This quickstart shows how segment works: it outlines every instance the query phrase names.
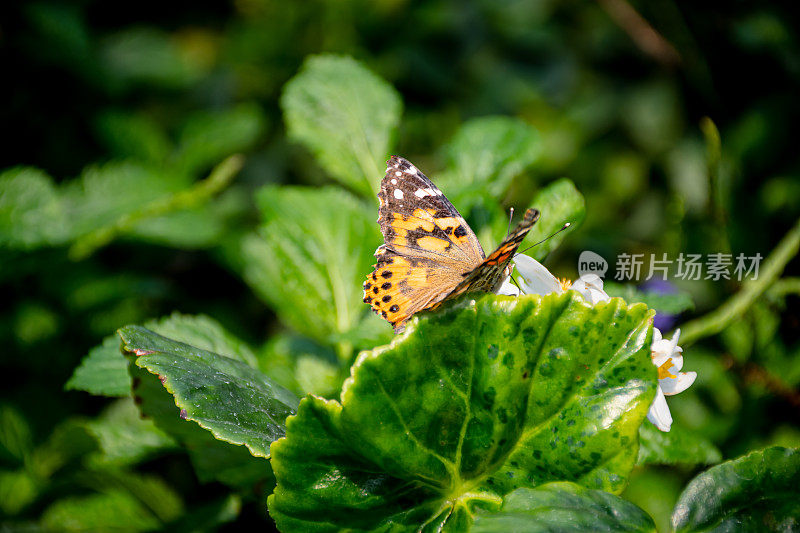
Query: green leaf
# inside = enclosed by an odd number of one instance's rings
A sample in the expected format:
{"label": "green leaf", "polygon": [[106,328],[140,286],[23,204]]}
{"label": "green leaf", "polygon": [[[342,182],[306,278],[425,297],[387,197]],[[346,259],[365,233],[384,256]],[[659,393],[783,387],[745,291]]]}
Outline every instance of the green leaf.
{"label": "green leaf", "polygon": [[797,489],[800,484],[800,452],[796,449],[772,447],[720,464],[702,473],[691,481],[679,498],[672,515],[672,525],[677,532],[702,531],[793,531],[800,528],[800,501],[797,497]]}
{"label": "green leaf", "polygon": [[121,397],[129,395],[131,390],[131,381],[127,370],[128,364],[119,349],[119,339],[117,335],[112,335],[105,338],[101,345],[92,348],[75,370],[65,386],[66,390],[82,390],[97,395],[116,397]]}
{"label": "green leaf", "polygon": [[31,431],[29,424],[22,414],[14,408],[3,404],[0,408],[0,460],[3,463],[11,462],[21,465],[30,453],[33,447]]}
{"label": "green leaf", "polygon": [[212,433],[216,438],[238,445],[245,445],[254,456],[268,457],[270,443],[285,434],[285,418],[296,411],[298,400],[291,392],[275,384],[257,370],[242,362],[166,338],[140,326],[127,326],[119,330],[125,352],[136,356],[134,364],[158,376],[164,386],[174,397],[183,419],[192,420]]}
{"label": "green leaf", "polygon": [[636,505],[610,493],[588,489],[576,484],[567,482],[552,482],[533,489],[519,488],[505,497],[500,511],[493,513],[481,513],[477,515],[471,533],[506,533],[510,531],[515,533],[584,532],[656,532],[655,525],[650,517]]}
{"label": "green leaf", "polygon": [[630,284],[622,284],[611,281],[607,281],[603,287],[606,293],[613,297],[622,297],[626,302],[635,303],[641,302],[660,313],[675,315],[694,308],[694,303],[690,294],[684,291],[680,291],[670,294],[640,291],[634,286]]}
{"label": "green leaf", "polygon": [[674,423],[669,432],[662,432],[650,423],[646,423],[641,426],[639,431],[640,443],[638,465],[657,464],[676,464],[693,465],[718,463],[722,458],[721,452],[711,441],[687,429],[679,423]]}
{"label": "green leaf", "polygon": [[199,480],[204,483],[214,481],[219,481],[234,488],[251,491],[256,487],[262,487],[268,491],[274,484],[271,469],[263,459],[255,457],[244,446],[235,446],[217,439],[207,430],[194,423],[188,422],[180,417],[174,398],[164,387],[158,377],[145,370],[132,364],[131,371],[134,378],[134,392],[138,406],[143,414],[154,421],[157,427],[179,442],[187,452]]}
{"label": "green leaf", "polygon": [[129,157],[152,163],[161,163],[165,161],[172,148],[164,132],[156,121],[145,115],[114,111],[101,114],[96,123],[96,127],[102,139],[113,155],[118,158],[124,159]]}
{"label": "green leaf", "polygon": [[497,508],[503,496],[520,487],[532,487],[555,480],[570,480],[591,488],[620,492],[636,460],[638,431],[656,391],[656,374],[649,355],[652,312],[642,305],[627,307],[619,298],[591,308],[580,296],[571,294],[514,298],[488,295],[478,300],[462,299],[441,311],[411,321],[406,331],[389,345],[361,354],[343,388],[341,403],[307,396],[301,403],[297,415],[287,421],[287,437],[272,444],[272,463],[278,485],[269,503],[270,513],[282,531],[324,531],[401,527],[462,530],[476,507]]}
{"label": "green leaf", "polygon": [[0,247],[29,249],[63,243],[70,234],[71,221],[67,216],[56,187],[50,177],[40,170],[28,167],[19,167],[0,172]]}
{"label": "green leaf", "polygon": [[42,488],[42,482],[36,478],[29,472],[23,469],[13,471],[0,471],[0,510],[6,515],[16,515],[27,506],[36,500]]}
{"label": "green leaf", "polygon": [[177,41],[164,32],[155,30],[151,27],[138,27],[111,33],[101,50],[102,62],[110,81],[119,84],[139,84],[169,88],[181,88],[195,82],[202,74],[207,66],[202,64],[197,56],[189,53],[179,47]]}
{"label": "green leaf", "polygon": [[183,173],[192,174],[205,170],[231,154],[248,150],[266,130],[266,120],[263,112],[256,104],[242,104],[236,107],[222,111],[198,113],[191,117],[184,126],[179,141],[179,149],[177,153],[175,165]]}
{"label": "green leaf", "polygon": [[87,167],[82,173],[80,178],[69,182],[63,190],[63,198],[74,227],[74,234],[79,236],[103,226],[111,225],[122,216],[133,212],[154,200],[167,197],[188,185],[188,180],[174,174],[168,173],[159,166],[129,161]]}
{"label": "green leaf", "polygon": [[113,403],[97,418],[86,423],[87,429],[97,440],[102,453],[97,460],[103,465],[124,465],[136,463],[153,455],[175,447],[175,441],[155,426],[152,420],[142,418],[132,399],[123,399]]}
{"label": "green leaf", "polygon": [[329,188],[315,189],[296,187],[265,187],[258,192],[258,201],[264,221],[257,237],[253,235],[244,241],[244,276],[257,293],[274,309],[282,321],[304,335],[325,343],[335,342],[341,336],[360,328],[369,311],[362,299],[362,285],[370,266],[374,261],[373,252],[381,241],[374,213],[349,194],[339,189]]}
{"label": "green leaf", "polygon": [[540,261],[551,251],[557,248],[566,236],[579,227],[585,216],[585,202],[583,196],[569,179],[563,178],[550,184],[538,191],[530,205],[539,209],[541,213],[540,219],[530,232],[526,240],[531,244],[537,243],[557,231],[567,222],[571,224],[570,228],[549,239],[533,248],[529,254]]}
{"label": "green leaf", "polygon": [[118,489],[102,494],[66,498],[58,501],[45,510],[40,521],[46,530],[67,531],[107,531],[111,530],[134,531],[144,531],[158,529],[161,523],[146,507],[127,491]]}
{"label": "green leaf", "polygon": [[467,191],[481,190],[494,197],[501,197],[505,193],[513,178],[535,162],[541,152],[541,143],[539,134],[534,128],[519,119],[499,116],[472,119],[464,124],[444,150],[449,163],[450,172],[445,174],[438,186],[454,195]]}
{"label": "green leaf", "polygon": [[401,99],[392,87],[352,58],[328,55],[307,58],[301,71],[286,84],[281,100],[281,104],[290,138],[305,145],[315,156],[320,164],[333,178],[363,194],[376,193],[385,169],[383,162],[387,159],[401,111]]}
{"label": "green leaf", "polygon": [[[204,315],[191,316],[174,313],[168,317],[146,322],[144,326],[160,334],[205,350],[214,352],[256,367],[258,363],[253,351],[244,343],[232,335],[213,319]],[[92,349],[75,370],[65,387],[69,390],[81,390],[99,395],[120,397],[130,395],[131,381],[128,371],[128,363],[120,352],[119,338],[116,334],[105,338],[102,344]]]}

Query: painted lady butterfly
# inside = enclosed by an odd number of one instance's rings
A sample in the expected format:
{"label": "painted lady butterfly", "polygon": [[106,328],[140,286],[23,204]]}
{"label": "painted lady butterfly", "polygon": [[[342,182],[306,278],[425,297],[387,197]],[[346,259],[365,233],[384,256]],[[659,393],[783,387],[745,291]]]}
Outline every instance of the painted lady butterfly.
{"label": "painted lady butterfly", "polygon": [[387,163],[387,172],[381,183],[379,195],[379,224],[385,241],[375,252],[377,262],[363,286],[364,292],[363,301],[371,306],[374,312],[390,322],[397,333],[403,330],[405,322],[418,312],[425,309],[434,309],[447,300],[468,292],[496,292],[509,273],[509,264],[520,244],[539,217],[539,210],[528,209],[522,221],[511,231],[494,252],[487,257],[474,233],[460,214],[445,196],[423,173],[402,157],[392,156]]}

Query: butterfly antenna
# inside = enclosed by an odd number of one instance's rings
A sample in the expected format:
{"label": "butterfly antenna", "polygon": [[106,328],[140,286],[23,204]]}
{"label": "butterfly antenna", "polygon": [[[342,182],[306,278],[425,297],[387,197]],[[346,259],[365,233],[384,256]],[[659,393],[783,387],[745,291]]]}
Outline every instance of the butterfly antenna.
{"label": "butterfly antenna", "polygon": [[509,221],[507,229],[507,236],[510,232],[511,226],[514,213],[514,208],[512,207],[510,207],[509,212]]}
{"label": "butterfly antenna", "polygon": [[542,240],[530,246],[524,250],[517,253],[523,253],[532,248],[541,244],[545,242],[566,229],[571,226],[571,223],[567,222],[558,230],[549,236]]}

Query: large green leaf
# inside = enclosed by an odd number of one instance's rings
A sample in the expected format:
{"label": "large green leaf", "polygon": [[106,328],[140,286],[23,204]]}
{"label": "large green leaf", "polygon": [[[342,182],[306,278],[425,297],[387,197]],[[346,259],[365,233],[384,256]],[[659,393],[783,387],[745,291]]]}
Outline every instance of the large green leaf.
{"label": "large green leaf", "polygon": [[259,371],[242,362],[166,338],[140,326],[127,326],[119,330],[125,352],[136,356],[134,364],[158,376],[164,386],[174,397],[182,418],[195,421],[219,439],[238,445],[245,445],[254,456],[268,457],[270,443],[285,434],[285,418],[296,411],[298,400],[292,393],[276,384]]}
{"label": "large green leaf", "polygon": [[463,299],[439,312],[412,320],[405,333],[386,346],[361,354],[342,390],[341,403],[309,397],[301,402],[297,415],[287,420],[287,437],[272,444],[272,463],[278,485],[270,501],[270,513],[283,531],[332,531],[340,529],[408,528],[461,530],[476,507],[498,508],[503,496],[520,487],[532,487],[555,480],[573,481],[591,488],[620,492],[636,460],[638,431],[656,390],[656,373],[649,356],[652,312],[643,305],[627,307],[619,298],[592,308],[574,293],[560,295],[512,297],[488,295],[478,300]]}
{"label": "large green leaf", "polygon": [[445,149],[451,171],[444,174],[439,187],[455,196],[464,191],[482,190],[494,197],[502,197],[508,188],[512,179],[536,161],[541,150],[540,136],[534,128],[519,119],[498,116],[477,118],[465,123]]}
{"label": "large green leaf", "polygon": [[677,532],[704,531],[795,531],[800,527],[800,500],[797,495],[800,484],[800,452],[796,449],[772,447],[720,464],[702,473],[692,480],[681,495],[672,514],[672,525]]}
{"label": "large green leaf", "polygon": [[655,525],[650,517],[634,504],[607,492],[589,489],[569,482],[552,482],[533,489],[520,488],[506,496],[499,512],[477,514],[471,533],[532,533],[569,532],[579,533],[610,532],[656,532]]}
{"label": "large green leaf", "polygon": [[704,437],[688,429],[678,421],[671,426],[670,432],[661,432],[653,425],[649,423],[642,425],[639,432],[640,443],[638,463],[642,465],[649,464],[682,464],[687,465],[710,464],[718,463],[722,458],[720,450],[710,441]]}
{"label": "large green leaf", "polygon": [[60,243],[69,237],[71,220],[67,216],[56,187],[51,178],[37,168],[19,167],[0,172],[0,247],[23,248],[27,249]]}
{"label": "large green leaf", "polygon": [[539,242],[560,229],[566,223],[571,223],[570,228],[549,239],[532,249],[530,253],[536,260],[541,260],[551,251],[558,247],[567,234],[575,230],[582,222],[585,216],[585,202],[583,196],[569,179],[562,178],[546,186],[537,192],[530,205],[537,208],[541,211],[540,219],[530,232],[527,241],[529,245]]}
{"label": "large green leaf", "polygon": [[324,55],[307,59],[300,73],[286,84],[281,101],[289,136],[305,145],[315,156],[326,172],[342,183],[362,193],[377,193],[379,183],[384,174],[385,167],[383,163],[387,159],[401,111],[401,101],[395,90],[387,83],[352,58]]}
{"label": "large green leaf", "polygon": [[299,332],[320,341],[331,343],[359,328],[370,309],[362,301],[362,284],[374,260],[373,253],[380,240],[374,212],[348,193],[334,188],[315,189],[296,187],[265,187],[258,193],[258,201],[264,221],[258,236],[254,235],[244,241],[245,277],[257,292],[277,313],[281,320]]}
{"label": "large green leaf", "polygon": [[[253,352],[246,344],[232,335],[216,321],[204,315],[191,316],[174,313],[170,316],[146,322],[144,326],[160,334],[185,343],[235,359],[256,367],[258,363]],[[131,381],[128,371],[128,363],[119,350],[119,337],[115,334],[105,338],[102,344],[92,349],[76,369],[66,385],[66,389],[83,390],[93,394],[118,397],[130,395],[131,389]]]}
{"label": "large green leaf", "polygon": [[274,484],[271,468],[262,458],[253,456],[244,446],[235,446],[215,438],[212,433],[194,423],[182,419],[176,406],[174,397],[165,389],[159,378],[145,369],[132,365],[131,372],[134,378],[134,393],[137,405],[144,416],[153,421],[157,427],[178,442],[188,454],[198,479],[203,482],[219,481],[234,488],[252,491],[254,487],[262,487],[268,491]]}

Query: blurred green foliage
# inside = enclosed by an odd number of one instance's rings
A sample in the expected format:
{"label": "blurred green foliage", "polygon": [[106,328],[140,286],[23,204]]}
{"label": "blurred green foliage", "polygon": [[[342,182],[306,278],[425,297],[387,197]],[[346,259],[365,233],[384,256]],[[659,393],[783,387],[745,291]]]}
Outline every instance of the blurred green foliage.
{"label": "blurred green foliage", "polygon": [[[386,155],[402,153],[436,181],[467,218],[486,248],[492,246],[507,228],[505,209],[552,201],[585,221],[531,252],[559,276],[574,278],[579,251],[590,249],[609,259],[620,253],[769,253],[800,217],[800,156],[795,147],[800,71],[797,17],[789,3],[708,5],[659,1],[630,3],[643,17],[634,28],[618,17],[622,2],[483,1],[271,2],[261,0],[192,4],[42,0],[0,6],[0,53],[7,72],[1,116],[7,132],[0,149],[0,361],[5,379],[0,408],[0,522],[14,529],[212,529],[222,523],[270,528],[265,501],[273,482],[268,468],[253,479],[249,454],[224,449],[205,431],[175,436],[158,424],[160,409],[172,401],[157,383],[142,382],[139,397],[152,418],[140,419],[114,330],[127,324],[155,324],[155,331],[225,355],[238,355],[292,392],[336,396],[355,354],[390,339],[392,333],[360,302],[360,285],[379,241],[374,196]],[[800,446],[798,263],[796,259],[730,326],[685,348],[685,369],[699,372],[695,386],[671,400],[674,438],[687,454],[660,466],[657,441],[650,442],[624,496],[643,507],[665,531],[683,486],[704,465],[771,445]],[[740,288],[738,282],[679,281],[677,300],[626,287],[618,290],[687,321],[716,309]],[[635,31],[648,22],[668,46],[674,53],[654,53]],[[84,374],[87,356],[109,364],[104,375]],[[556,230],[544,215],[530,244]]]}

